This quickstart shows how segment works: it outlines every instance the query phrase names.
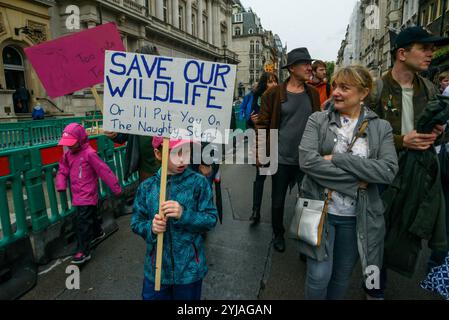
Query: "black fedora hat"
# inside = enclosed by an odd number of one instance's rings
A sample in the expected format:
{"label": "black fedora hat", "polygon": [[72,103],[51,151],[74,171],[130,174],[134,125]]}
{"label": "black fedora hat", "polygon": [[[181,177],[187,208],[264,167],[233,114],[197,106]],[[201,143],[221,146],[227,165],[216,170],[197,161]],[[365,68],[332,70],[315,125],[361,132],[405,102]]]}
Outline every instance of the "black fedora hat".
{"label": "black fedora hat", "polygon": [[282,69],[284,69],[298,62],[311,62],[315,59],[312,59],[309,53],[307,48],[303,47],[299,48],[294,49],[288,53],[287,58],[287,64],[282,67]]}

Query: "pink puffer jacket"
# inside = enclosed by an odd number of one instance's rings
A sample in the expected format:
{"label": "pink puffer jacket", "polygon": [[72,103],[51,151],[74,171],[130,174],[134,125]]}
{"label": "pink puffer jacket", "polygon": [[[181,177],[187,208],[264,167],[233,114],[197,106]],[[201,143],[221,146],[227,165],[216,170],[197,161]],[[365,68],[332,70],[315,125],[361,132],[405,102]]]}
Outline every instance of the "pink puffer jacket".
{"label": "pink puffer jacket", "polygon": [[67,187],[67,178],[70,177],[72,196],[72,206],[97,205],[98,199],[98,176],[104,181],[117,197],[122,191],[117,178],[109,167],[98,155],[94,149],[90,146],[86,132],[84,128],[79,124],[73,123],[65,127],[64,131],[77,138],[81,145],[81,147],[78,151],[74,152],[70,150],[65,151],[59,163],[59,169],[56,178],[56,189],[63,192]]}

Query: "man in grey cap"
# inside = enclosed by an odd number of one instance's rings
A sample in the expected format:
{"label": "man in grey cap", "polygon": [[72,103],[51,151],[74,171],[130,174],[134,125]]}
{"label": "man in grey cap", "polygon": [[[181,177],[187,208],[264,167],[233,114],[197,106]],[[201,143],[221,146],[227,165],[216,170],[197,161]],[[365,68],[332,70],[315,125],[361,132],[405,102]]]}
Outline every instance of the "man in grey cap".
{"label": "man in grey cap", "polygon": [[[290,75],[285,82],[270,89],[262,96],[261,110],[256,125],[257,130],[268,130],[273,129],[278,130],[278,140],[270,143],[278,143],[278,169],[272,178],[272,224],[274,236],[273,246],[276,251],[285,252],[284,228],[283,223],[285,198],[288,187],[301,182],[303,175],[299,167],[298,148],[309,116],[316,111],[320,111],[320,99],[318,91],[307,83],[312,74],[311,64],[313,60],[306,48],[297,48],[288,53],[286,65],[281,68],[287,68]],[[267,134],[267,145],[258,146],[262,151],[269,150],[269,134]]]}

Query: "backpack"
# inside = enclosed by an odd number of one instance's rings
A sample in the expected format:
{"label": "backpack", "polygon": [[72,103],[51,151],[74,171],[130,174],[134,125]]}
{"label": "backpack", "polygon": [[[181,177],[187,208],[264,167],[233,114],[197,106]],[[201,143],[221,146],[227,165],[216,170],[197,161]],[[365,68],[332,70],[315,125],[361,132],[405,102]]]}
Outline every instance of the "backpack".
{"label": "backpack", "polygon": [[250,115],[252,110],[252,106],[254,97],[254,95],[252,92],[247,95],[244,98],[240,106],[240,120],[244,120],[249,121],[250,119]]}
{"label": "backpack", "polygon": [[[376,82],[375,88],[372,93],[371,98],[372,96],[371,100],[374,105],[372,103],[371,107],[374,111],[375,110],[377,109],[375,108],[381,104],[381,100],[382,92],[384,86],[383,81],[382,79],[378,79]],[[430,100],[431,96],[436,94],[436,92],[435,88],[431,82],[426,79],[423,79],[423,81],[426,93],[427,99]]]}
{"label": "backpack", "polygon": [[43,108],[39,106],[35,106],[33,109],[32,114],[32,119],[35,120],[40,120],[44,119],[45,112],[44,112]]}

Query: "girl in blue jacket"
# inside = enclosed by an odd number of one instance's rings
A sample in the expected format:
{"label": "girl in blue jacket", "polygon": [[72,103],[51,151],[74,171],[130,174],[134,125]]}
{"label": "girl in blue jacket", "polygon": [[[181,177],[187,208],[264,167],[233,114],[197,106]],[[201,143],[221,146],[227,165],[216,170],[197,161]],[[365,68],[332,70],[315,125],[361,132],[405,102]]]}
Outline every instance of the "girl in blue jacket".
{"label": "girl in blue jacket", "polygon": [[[217,211],[214,205],[212,191],[206,178],[188,168],[190,156],[181,146],[191,142],[187,140],[179,140],[169,139],[170,154],[168,163],[167,194],[168,201],[164,202],[161,207],[165,217],[159,216],[159,202],[161,170],[154,176],[144,181],[139,187],[135,198],[133,215],[131,223],[132,230],[146,241],[147,247],[144,270],[144,280],[142,294],[143,300],[199,300],[201,296],[202,281],[208,271],[203,243],[201,234],[215,227],[218,217]],[[157,238],[158,233],[164,233],[161,279],[161,290],[157,292],[154,290]],[[154,137],[152,142],[156,158],[161,161],[162,157],[161,147],[163,139],[159,137]]]}

